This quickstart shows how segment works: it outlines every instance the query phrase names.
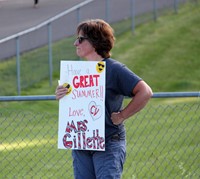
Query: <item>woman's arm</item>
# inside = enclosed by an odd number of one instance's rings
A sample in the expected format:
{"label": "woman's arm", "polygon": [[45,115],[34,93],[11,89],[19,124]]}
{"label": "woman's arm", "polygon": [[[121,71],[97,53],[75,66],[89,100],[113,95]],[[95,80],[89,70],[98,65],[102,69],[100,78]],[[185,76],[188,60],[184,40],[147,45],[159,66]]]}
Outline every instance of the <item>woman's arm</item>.
{"label": "woman's arm", "polygon": [[148,84],[143,81],[139,81],[133,90],[134,97],[132,99],[128,105],[120,112],[115,112],[111,114],[111,117],[113,124],[117,125],[121,123],[125,120],[127,119],[139,111],[144,108],[147,103],[152,96],[152,91]]}

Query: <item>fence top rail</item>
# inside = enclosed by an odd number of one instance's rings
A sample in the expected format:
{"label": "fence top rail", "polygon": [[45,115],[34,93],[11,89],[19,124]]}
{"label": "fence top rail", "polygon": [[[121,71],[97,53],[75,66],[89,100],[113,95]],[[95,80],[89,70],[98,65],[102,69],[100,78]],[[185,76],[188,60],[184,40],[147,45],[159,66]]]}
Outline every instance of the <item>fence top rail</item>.
{"label": "fence top rail", "polygon": [[[33,101],[50,100],[56,100],[56,99],[55,95],[35,95],[33,96],[0,96],[0,102],[5,101]],[[198,92],[155,92],[152,97],[153,98],[172,98],[183,97],[181,98],[188,97],[200,97],[200,91]]]}
{"label": "fence top rail", "polygon": [[200,91],[196,92],[158,92],[154,93],[152,97],[155,98],[169,98],[184,97],[200,97]]}
{"label": "fence top rail", "polygon": [[45,21],[33,27],[28,29],[15,34],[7,37],[0,40],[0,44],[13,39],[16,38],[20,37],[21,36],[36,30],[41,28],[49,24],[65,15],[70,13],[71,12],[80,8],[90,3],[91,2],[95,1],[93,0],[87,0],[83,2],[78,4],[79,5],[76,5],[69,9]]}

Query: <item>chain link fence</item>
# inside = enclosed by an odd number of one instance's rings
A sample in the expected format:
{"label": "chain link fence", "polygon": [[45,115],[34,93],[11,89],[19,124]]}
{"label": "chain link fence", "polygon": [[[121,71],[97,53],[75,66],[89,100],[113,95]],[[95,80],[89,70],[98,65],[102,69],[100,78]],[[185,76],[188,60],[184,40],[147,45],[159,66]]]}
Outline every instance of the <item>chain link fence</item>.
{"label": "chain link fence", "polygon": [[[200,160],[199,156],[200,152],[199,143],[200,145],[200,103],[199,99],[189,100],[184,102],[180,100],[169,100],[165,102],[150,102],[145,109],[126,121],[127,141],[127,157],[122,178],[125,179],[157,178],[162,179],[177,179],[185,178],[200,179],[200,167],[199,169]],[[29,111],[6,109],[0,109],[0,137],[1,141],[0,146],[0,179],[11,179],[16,178],[23,179],[44,179],[67,178],[72,179],[73,177],[71,150],[58,150],[57,145],[58,119],[58,114],[53,112],[47,113],[39,113],[35,111]]]}

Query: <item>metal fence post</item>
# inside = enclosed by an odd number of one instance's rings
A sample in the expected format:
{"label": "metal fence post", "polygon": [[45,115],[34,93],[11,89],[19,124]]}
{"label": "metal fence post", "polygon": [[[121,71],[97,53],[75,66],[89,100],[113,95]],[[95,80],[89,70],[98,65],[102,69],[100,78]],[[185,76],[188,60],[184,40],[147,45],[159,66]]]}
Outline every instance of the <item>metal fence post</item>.
{"label": "metal fence post", "polygon": [[105,6],[106,10],[106,21],[109,22],[110,20],[110,9],[111,11],[110,4],[110,0],[106,0],[106,8]]}
{"label": "metal fence post", "polygon": [[48,53],[49,67],[49,83],[51,87],[52,85],[52,73],[53,69],[52,58],[52,28],[51,23],[48,23]]}
{"label": "metal fence post", "polygon": [[80,8],[77,8],[77,25],[80,21]]}
{"label": "metal fence post", "polygon": [[176,15],[178,12],[178,0],[174,0],[174,8]]}
{"label": "metal fence post", "polygon": [[[80,22],[80,8],[77,8],[77,24],[81,23]],[[78,60],[81,60],[81,57],[78,57]]]}
{"label": "metal fence post", "polygon": [[131,0],[131,14],[132,24],[131,25],[132,33],[134,33],[135,27],[135,0]]}
{"label": "metal fence post", "polygon": [[19,36],[17,36],[16,39],[16,64],[17,70],[16,68],[17,72],[17,92],[19,96],[21,93],[20,78],[20,47]]}
{"label": "metal fence post", "polygon": [[153,16],[155,22],[157,19],[157,7],[156,0],[154,0],[153,3]]}

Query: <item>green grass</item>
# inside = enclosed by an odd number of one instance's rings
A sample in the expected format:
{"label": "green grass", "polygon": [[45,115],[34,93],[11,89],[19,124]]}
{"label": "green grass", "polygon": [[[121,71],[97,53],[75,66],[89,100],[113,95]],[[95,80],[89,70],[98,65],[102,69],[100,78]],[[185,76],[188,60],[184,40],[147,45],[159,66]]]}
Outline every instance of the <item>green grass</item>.
{"label": "green grass", "polygon": [[[125,124],[127,133],[127,157],[124,169],[123,179],[142,178],[159,178],[163,179],[167,178],[171,179],[178,178],[190,178],[197,179],[200,171],[199,166],[200,159],[198,155],[200,151],[199,144],[199,134],[200,136],[199,125],[200,107],[198,99],[193,98],[189,100],[172,100],[168,99],[158,103],[153,99],[144,110],[127,120]],[[73,178],[71,151],[69,150],[57,150],[57,144],[58,116],[57,107],[50,109],[52,106],[36,104],[33,102],[19,102],[20,107],[13,109],[9,104],[9,109],[3,108],[0,109],[0,120],[1,122],[0,131],[2,131],[0,138],[1,142],[0,149],[1,154],[0,159],[2,161],[0,178],[13,178],[14,176],[17,178],[63,178],[61,177]],[[35,105],[41,106],[41,109],[35,108]],[[128,103],[129,99],[125,99],[125,103]]]}
{"label": "green grass", "polygon": [[162,91],[199,91],[200,87],[200,73],[199,69],[200,63],[200,14],[199,8],[196,9],[180,10],[178,15],[173,15],[159,18],[157,23],[150,23],[142,25],[135,30],[135,36],[130,32],[125,33],[118,37],[117,44],[113,51],[114,57],[125,63],[129,67],[146,80],[152,87],[155,92]]}
{"label": "green grass", "polygon": [[[199,125],[200,107],[198,98],[152,99],[146,108],[136,115],[132,117],[126,122],[127,136],[127,158],[123,175],[123,179],[148,178],[170,179],[179,178],[199,178],[199,165],[200,161],[199,156]],[[152,22],[138,26],[133,35],[130,31],[117,36],[116,45],[112,52],[114,58],[124,63],[137,74],[150,84],[154,92],[167,91],[200,91],[200,34],[200,15],[199,7],[192,7],[189,5],[181,8],[177,15],[171,14],[167,16],[160,17],[156,23]],[[57,150],[58,111],[58,101],[30,101],[28,102],[0,102],[0,119],[1,123],[0,128],[1,133],[0,138],[1,143],[0,148],[0,161],[3,161],[0,167],[0,178],[72,178],[72,164],[70,155],[71,151]],[[25,82],[23,85],[22,95],[50,95],[54,93],[59,77],[59,62],[63,59],[76,59],[73,43],[74,37],[63,40],[53,45],[53,53],[54,71],[53,86],[49,88],[49,83],[45,75],[39,79],[37,74],[41,75],[47,62],[47,48],[44,47],[22,55],[21,64],[26,67],[22,72]],[[1,83],[0,95],[15,95],[15,72],[15,60],[11,59],[0,64],[0,85]],[[34,68],[34,73],[29,72]],[[130,100],[126,99],[125,104]],[[116,29],[120,27],[118,23]],[[29,80],[32,75],[33,80]]]}
{"label": "green grass", "polygon": [[200,161],[198,154],[200,151],[199,146],[199,118],[200,114],[199,107],[199,102],[196,98],[190,101],[169,103],[168,101],[154,105],[150,104],[142,111],[126,122],[127,138],[127,161],[125,165],[126,171],[123,176],[128,179],[137,178],[157,178],[161,179],[170,178],[198,178],[199,174],[198,164]]}

